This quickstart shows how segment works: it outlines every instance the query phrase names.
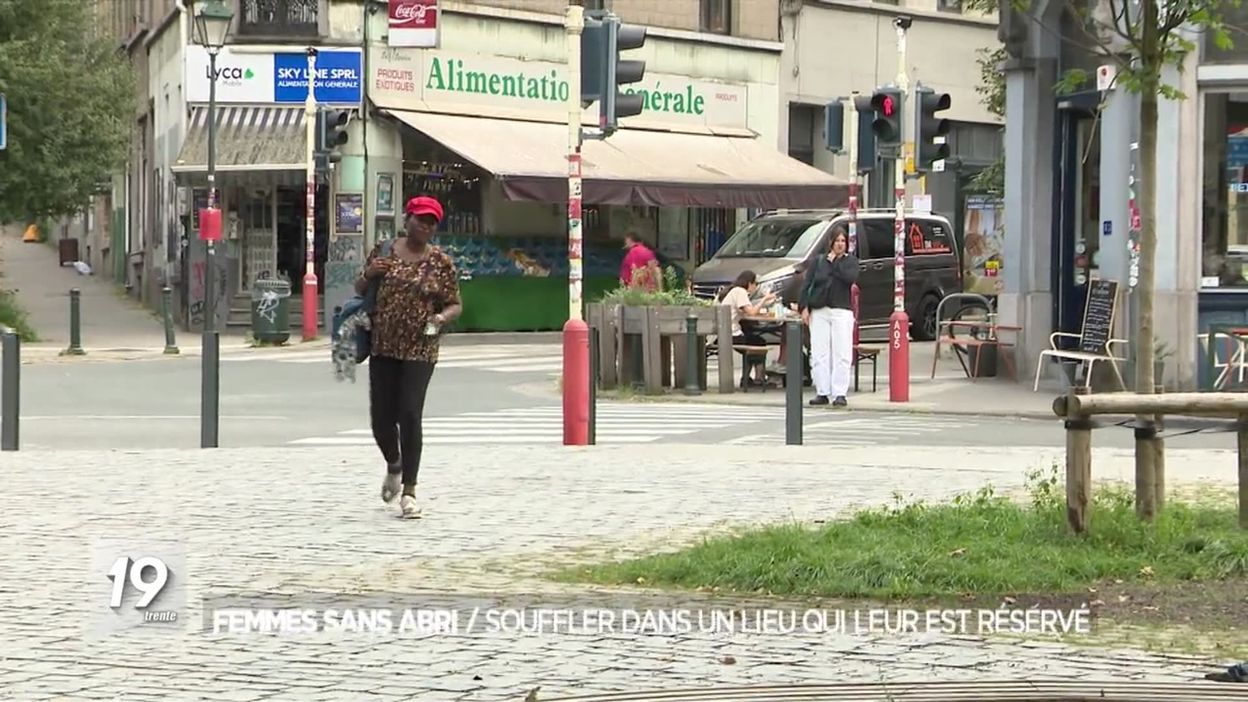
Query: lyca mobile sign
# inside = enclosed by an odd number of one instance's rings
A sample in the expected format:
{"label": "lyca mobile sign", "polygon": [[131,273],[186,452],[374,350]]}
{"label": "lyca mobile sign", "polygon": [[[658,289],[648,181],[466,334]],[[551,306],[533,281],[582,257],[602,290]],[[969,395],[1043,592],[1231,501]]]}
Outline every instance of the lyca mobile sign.
{"label": "lyca mobile sign", "polygon": [[[427,51],[419,52],[390,49],[372,54],[374,68],[370,83],[370,96],[382,106],[397,109],[419,109],[436,104],[480,105],[486,113],[489,107],[557,114],[562,114],[570,91],[563,65],[490,56]],[[684,76],[648,75],[645,81],[627,90],[643,95],[644,110],[638,120],[726,127],[747,128],[746,89],[744,85],[702,81]],[[597,116],[597,106],[586,111]]]}
{"label": "lyca mobile sign", "polygon": [[[217,90],[216,100],[221,103],[283,103],[302,104],[307,98],[308,75],[307,58],[305,53],[236,53],[227,48],[222,50],[216,62]],[[321,50],[316,58],[315,95],[317,102],[333,104],[360,104],[362,97],[362,55],[359,49]],[[188,102],[201,103],[208,101],[211,77],[208,54],[201,46],[187,46],[185,64],[185,81]]]}

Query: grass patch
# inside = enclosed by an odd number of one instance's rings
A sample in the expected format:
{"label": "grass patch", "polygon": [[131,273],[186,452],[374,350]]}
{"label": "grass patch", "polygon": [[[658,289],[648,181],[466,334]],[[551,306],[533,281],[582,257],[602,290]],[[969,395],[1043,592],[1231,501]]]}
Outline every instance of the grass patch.
{"label": "grass patch", "polygon": [[943,503],[905,502],[898,495],[892,505],[858,512],[851,518],[814,528],[792,523],[745,530],[736,535],[708,538],[684,550],[623,562],[565,569],[550,575],[557,581],[661,586],[778,595],[900,600],[1020,593],[1086,592],[1088,586],[1108,580],[1154,584],[1248,579],[1248,532],[1237,528],[1235,508],[1224,503],[1171,501],[1152,525],[1140,522],[1134,513],[1133,495],[1123,486],[1105,486],[1095,492],[1090,534],[1078,537],[1067,532],[1064,494],[1055,466],[1048,476],[1038,471],[1029,477],[1025,499],[1011,500],[987,488]]}
{"label": "grass patch", "polygon": [[29,323],[25,309],[19,304],[14,293],[6,290],[0,290],[0,324],[15,329],[22,341],[29,342],[35,342],[39,340],[35,330]]}

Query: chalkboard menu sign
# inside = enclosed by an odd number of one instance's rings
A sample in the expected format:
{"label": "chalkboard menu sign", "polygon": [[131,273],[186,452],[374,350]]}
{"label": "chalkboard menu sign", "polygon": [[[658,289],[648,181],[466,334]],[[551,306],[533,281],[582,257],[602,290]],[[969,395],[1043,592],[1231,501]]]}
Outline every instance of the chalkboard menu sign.
{"label": "chalkboard menu sign", "polygon": [[1079,351],[1099,355],[1107,355],[1107,344],[1111,337],[1116,308],[1118,285],[1117,281],[1097,279],[1091,279],[1087,287],[1087,297],[1083,319]]}

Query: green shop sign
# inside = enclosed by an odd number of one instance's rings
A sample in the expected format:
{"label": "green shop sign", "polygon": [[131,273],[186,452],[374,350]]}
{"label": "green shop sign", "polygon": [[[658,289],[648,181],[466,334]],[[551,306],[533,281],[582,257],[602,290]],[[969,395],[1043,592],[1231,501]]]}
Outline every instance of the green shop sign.
{"label": "green shop sign", "polygon": [[[424,86],[426,91],[487,95],[556,103],[566,102],[569,97],[569,84],[557,68],[526,71],[522,68],[507,72],[479,70],[462,60],[434,56],[430,59]],[[669,91],[661,90],[661,82],[650,89],[626,88],[626,94],[642,94],[645,111],[701,116],[705,114],[706,97],[691,84],[686,84],[682,90]]]}

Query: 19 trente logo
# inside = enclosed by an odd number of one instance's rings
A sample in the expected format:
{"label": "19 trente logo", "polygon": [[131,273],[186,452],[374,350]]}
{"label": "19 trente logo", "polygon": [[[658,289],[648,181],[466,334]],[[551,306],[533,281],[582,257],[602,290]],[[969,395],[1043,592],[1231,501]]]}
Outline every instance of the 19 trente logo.
{"label": "19 trente logo", "polygon": [[[109,602],[109,607],[120,610],[127,583],[141,594],[140,599],[133,605],[134,609],[143,611],[143,617],[145,622],[176,622],[178,615],[176,611],[154,611],[148,609],[165,588],[174,572],[159,557],[145,556],[135,559],[128,556],[121,556],[116,559],[107,574],[113,585]],[[143,578],[146,571],[150,571],[153,577],[150,581]]]}

